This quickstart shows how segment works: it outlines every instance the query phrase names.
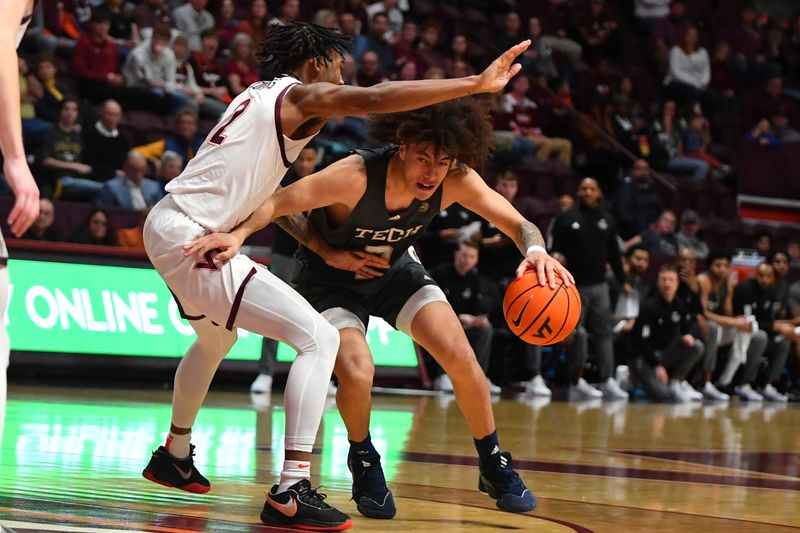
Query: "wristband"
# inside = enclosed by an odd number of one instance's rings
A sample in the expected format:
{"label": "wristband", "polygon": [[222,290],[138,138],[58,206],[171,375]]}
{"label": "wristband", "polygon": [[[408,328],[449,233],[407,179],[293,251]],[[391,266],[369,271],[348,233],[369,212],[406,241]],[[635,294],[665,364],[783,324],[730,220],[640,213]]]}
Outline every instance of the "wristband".
{"label": "wristband", "polygon": [[547,253],[544,247],[537,245],[533,245],[529,247],[528,247],[526,251],[526,256],[527,256],[534,252],[541,252],[546,254]]}

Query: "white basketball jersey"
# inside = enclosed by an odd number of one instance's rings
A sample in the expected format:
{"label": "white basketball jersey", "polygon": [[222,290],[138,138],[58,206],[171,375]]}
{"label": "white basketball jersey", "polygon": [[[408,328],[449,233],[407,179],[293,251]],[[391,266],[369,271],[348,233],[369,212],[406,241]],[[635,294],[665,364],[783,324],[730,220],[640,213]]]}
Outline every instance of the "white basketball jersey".
{"label": "white basketball jersey", "polygon": [[22,20],[16,36],[15,46],[17,49],[31,20],[33,15],[33,9],[36,7],[34,2],[31,9],[30,14],[26,15]]}
{"label": "white basketball jersey", "polygon": [[287,170],[313,135],[300,140],[293,140],[284,135],[280,119],[280,106],[287,92],[301,81],[289,76],[283,76],[273,80],[255,83],[233,100],[219,122],[209,134],[195,156],[180,175],[168,183],[166,189],[184,213],[209,230],[227,232],[243,221],[275,191]]}

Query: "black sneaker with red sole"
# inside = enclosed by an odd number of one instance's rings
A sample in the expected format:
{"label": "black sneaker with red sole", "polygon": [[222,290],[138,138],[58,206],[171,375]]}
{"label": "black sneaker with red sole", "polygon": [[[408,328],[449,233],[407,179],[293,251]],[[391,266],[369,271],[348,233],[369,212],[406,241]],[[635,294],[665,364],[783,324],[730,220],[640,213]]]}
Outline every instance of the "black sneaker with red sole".
{"label": "black sneaker with red sole", "polygon": [[261,515],[261,521],[268,525],[277,525],[312,531],[342,531],[352,528],[352,521],[350,517],[324,502],[326,495],[312,489],[309,481],[304,479],[293,485],[283,492],[277,493],[278,485],[274,485],[266,496],[266,500]]}
{"label": "black sneaker with red sole", "polygon": [[187,458],[179,459],[171,455],[164,446],[160,446],[153,454],[148,464],[142,473],[143,477],[151,481],[167,487],[175,488],[197,494],[204,494],[210,491],[210,482],[193,466],[194,446],[190,444],[190,453]]}

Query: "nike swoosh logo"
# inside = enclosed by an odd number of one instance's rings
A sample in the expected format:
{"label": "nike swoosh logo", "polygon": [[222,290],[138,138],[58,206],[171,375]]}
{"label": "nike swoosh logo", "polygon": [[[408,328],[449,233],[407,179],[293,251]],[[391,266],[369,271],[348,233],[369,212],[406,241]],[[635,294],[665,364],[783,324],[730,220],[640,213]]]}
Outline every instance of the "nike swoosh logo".
{"label": "nike swoosh logo", "polygon": [[177,465],[173,464],[174,468],[178,471],[179,475],[185,480],[189,480],[191,476],[192,472],[192,468],[189,469],[188,472],[183,470],[179,467]]}
{"label": "nike swoosh logo", "polygon": [[301,462],[299,465],[298,463],[298,468],[308,468],[310,467],[310,463],[302,464]]}
{"label": "nike swoosh logo", "polygon": [[298,511],[297,504],[294,498],[290,497],[289,502],[283,504],[276,501],[269,495],[267,495],[267,500],[268,504],[286,516],[290,517],[294,517]]}
{"label": "nike swoosh logo", "polygon": [[521,323],[521,319],[527,307],[531,300],[531,298],[529,298],[519,313],[516,319],[512,319],[512,324],[513,322],[514,327],[518,327]]}

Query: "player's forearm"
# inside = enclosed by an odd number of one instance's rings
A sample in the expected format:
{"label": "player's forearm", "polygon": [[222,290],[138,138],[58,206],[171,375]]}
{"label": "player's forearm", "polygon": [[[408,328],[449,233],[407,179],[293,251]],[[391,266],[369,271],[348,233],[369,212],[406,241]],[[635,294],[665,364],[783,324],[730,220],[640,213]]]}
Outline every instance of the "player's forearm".
{"label": "player's forearm", "polygon": [[324,241],[318,233],[309,222],[308,217],[303,213],[297,213],[277,218],[275,223],[300,243],[318,255],[322,256],[327,247]]}
{"label": "player's forearm", "polygon": [[530,221],[524,220],[520,224],[516,238],[514,239],[517,246],[524,256],[528,250],[532,246],[539,246],[545,249],[545,241],[538,227]]}
{"label": "player's forearm", "polygon": [[468,77],[445,80],[428,80],[384,82],[371,87],[369,96],[365,103],[365,110],[370,113],[386,113],[407,111],[457,98],[479,93],[478,76],[470,76]]}
{"label": "player's forearm", "polygon": [[13,37],[2,35],[3,41],[0,45],[0,108],[2,112],[0,116],[0,149],[5,159],[25,159],[20,116],[20,102],[18,64],[17,56],[12,44]]}

